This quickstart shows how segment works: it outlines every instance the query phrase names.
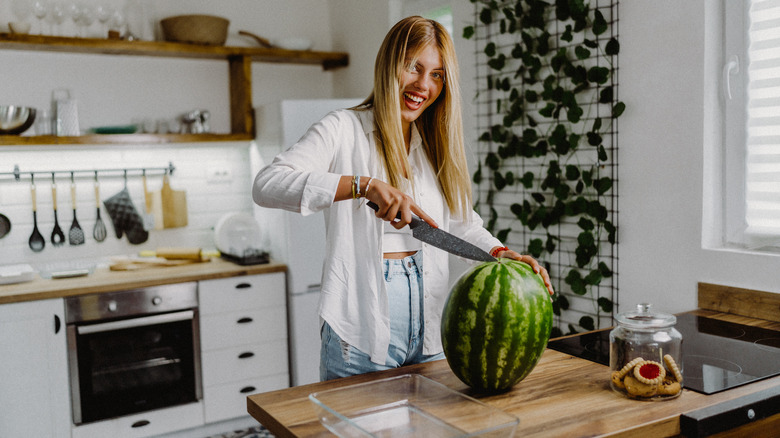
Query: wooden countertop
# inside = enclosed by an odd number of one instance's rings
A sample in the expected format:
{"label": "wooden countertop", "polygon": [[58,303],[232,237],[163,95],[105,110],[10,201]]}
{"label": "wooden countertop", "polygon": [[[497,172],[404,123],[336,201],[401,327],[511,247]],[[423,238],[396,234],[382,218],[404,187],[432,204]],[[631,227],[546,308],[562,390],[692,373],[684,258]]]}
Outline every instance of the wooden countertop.
{"label": "wooden countertop", "polygon": [[288,266],[274,262],[263,264],[243,266],[217,258],[206,262],[177,266],[156,267],[133,271],[111,271],[107,269],[99,269],[88,276],[49,280],[37,277],[33,281],[9,285],[0,285],[0,304],[66,297],[77,295],[124,290],[167,284],[277,272],[286,272]]}
{"label": "wooden countertop", "polygon": [[[705,395],[685,389],[681,396],[673,400],[653,402],[630,400],[612,391],[609,384],[609,369],[602,365],[548,349],[534,370],[510,391],[500,395],[484,396],[474,393],[453,374],[445,360],[307,385],[249,396],[247,400],[248,412],[278,437],[321,437],[333,436],[319,424],[307,395],[313,392],[410,373],[417,373],[514,415],[520,419],[516,436],[531,437],[587,437],[598,436],[625,437],[629,436],[660,437],[680,435],[679,419],[681,414],[730,400],[766,389],[780,386],[780,375],[711,395]],[[780,323],[754,320],[744,317],[699,309],[698,314],[780,330]],[[775,427],[780,419],[780,413],[766,420],[773,420],[772,426],[761,422],[752,423],[764,427]]]}

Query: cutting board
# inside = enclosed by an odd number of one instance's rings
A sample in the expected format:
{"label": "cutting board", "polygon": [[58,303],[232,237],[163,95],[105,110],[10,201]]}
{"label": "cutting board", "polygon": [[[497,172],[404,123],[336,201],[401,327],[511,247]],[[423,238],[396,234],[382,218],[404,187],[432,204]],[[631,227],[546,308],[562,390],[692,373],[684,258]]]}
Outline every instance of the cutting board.
{"label": "cutting board", "polygon": [[155,224],[162,223],[163,228],[174,228],[187,226],[188,222],[186,191],[180,190],[175,190],[171,187],[168,175],[166,174],[163,179],[163,184],[160,192],[154,192],[152,201],[153,211],[158,212],[155,216]]}

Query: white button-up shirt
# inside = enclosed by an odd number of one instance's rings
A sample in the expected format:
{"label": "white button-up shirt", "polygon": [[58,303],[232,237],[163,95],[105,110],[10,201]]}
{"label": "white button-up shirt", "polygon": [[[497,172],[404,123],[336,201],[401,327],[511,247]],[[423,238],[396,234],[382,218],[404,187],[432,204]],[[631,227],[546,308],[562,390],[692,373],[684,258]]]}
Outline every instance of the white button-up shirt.
{"label": "white button-up shirt", "polygon": [[[326,257],[324,261],[319,314],[344,341],[370,356],[373,362],[384,365],[390,341],[389,305],[382,270],[382,222],[362,199],[333,202],[341,175],[369,176],[385,181],[385,171],[377,154],[374,135],[373,110],[334,110],[312,126],[296,144],[280,154],[256,176],[253,188],[253,200],[262,207],[280,208],[306,215],[324,210],[326,230]],[[452,218],[439,189],[435,173],[422,148],[419,134],[414,127],[409,158],[415,181],[414,200],[440,227],[487,251],[502,244],[482,227],[482,219],[474,211],[468,221]],[[423,248],[424,325],[423,354],[436,354],[442,351],[439,327],[442,309],[448,295],[449,274],[448,253],[424,243]]]}

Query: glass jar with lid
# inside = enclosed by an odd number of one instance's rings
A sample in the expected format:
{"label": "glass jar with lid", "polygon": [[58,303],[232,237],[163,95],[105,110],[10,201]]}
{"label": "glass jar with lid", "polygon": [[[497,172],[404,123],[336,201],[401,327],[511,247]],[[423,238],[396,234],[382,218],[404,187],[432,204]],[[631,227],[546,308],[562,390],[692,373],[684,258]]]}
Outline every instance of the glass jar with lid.
{"label": "glass jar with lid", "polygon": [[641,303],[635,310],[619,314],[617,318],[618,325],[610,332],[610,358],[611,386],[613,390],[630,398],[644,400],[661,400],[675,398],[682,393],[682,376],[683,368],[681,352],[682,344],[682,335],[674,327],[676,320],[675,315],[653,311],[651,304]]}

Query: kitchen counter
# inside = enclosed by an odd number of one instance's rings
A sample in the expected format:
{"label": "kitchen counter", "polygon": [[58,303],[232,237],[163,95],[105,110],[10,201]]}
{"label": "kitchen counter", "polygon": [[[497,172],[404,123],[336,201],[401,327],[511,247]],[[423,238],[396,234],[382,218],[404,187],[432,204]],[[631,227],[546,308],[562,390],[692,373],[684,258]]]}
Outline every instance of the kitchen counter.
{"label": "kitchen counter", "polygon": [[[249,396],[247,400],[248,412],[278,437],[308,437],[333,436],[318,423],[308,395],[313,392],[410,373],[417,373],[514,415],[520,419],[517,435],[527,437],[558,437],[627,436],[660,437],[680,435],[680,415],[768,389],[780,387],[780,375],[711,395],[705,395],[685,389],[682,395],[674,400],[653,402],[631,400],[614,393],[610,387],[609,369],[602,365],[548,349],[532,373],[507,393],[489,396],[475,394],[453,374],[445,360],[292,388]],[[745,324],[750,324],[780,330],[780,323],[772,322],[705,310],[697,310],[697,314]],[[745,433],[748,428],[755,436],[770,436],[780,424],[780,414],[744,426],[738,432]]]}
{"label": "kitchen counter", "polygon": [[124,290],[176,283],[278,272],[285,272],[288,267],[284,264],[272,262],[271,263],[245,266],[238,265],[218,258],[206,262],[177,266],[156,267],[130,271],[111,271],[107,269],[99,269],[88,276],[58,279],[44,279],[37,277],[33,281],[9,285],[0,285],[0,304],[56,298],[85,294]]}

